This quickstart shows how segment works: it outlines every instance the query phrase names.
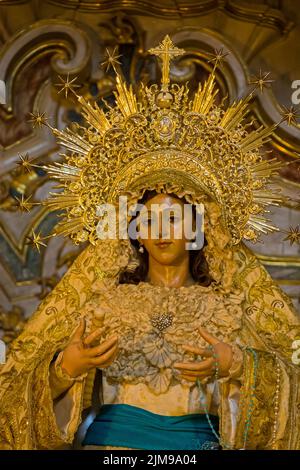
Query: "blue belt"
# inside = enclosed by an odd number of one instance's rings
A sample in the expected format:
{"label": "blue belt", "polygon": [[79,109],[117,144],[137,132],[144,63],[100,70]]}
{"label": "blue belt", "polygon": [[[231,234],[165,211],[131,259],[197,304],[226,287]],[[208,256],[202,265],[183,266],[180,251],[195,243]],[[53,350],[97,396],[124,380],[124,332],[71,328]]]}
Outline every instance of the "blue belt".
{"label": "blue belt", "polygon": [[[183,450],[206,449],[218,449],[219,445],[204,414],[191,414],[180,416],[164,416],[150,412],[138,407],[124,404],[116,404],[114,405],[102,405],[101,410],[93,422],[89,427],[82,445],[117,446],[149,450]],[[210,414],[210,419],[215,430],[218,431],[218,417]]]}

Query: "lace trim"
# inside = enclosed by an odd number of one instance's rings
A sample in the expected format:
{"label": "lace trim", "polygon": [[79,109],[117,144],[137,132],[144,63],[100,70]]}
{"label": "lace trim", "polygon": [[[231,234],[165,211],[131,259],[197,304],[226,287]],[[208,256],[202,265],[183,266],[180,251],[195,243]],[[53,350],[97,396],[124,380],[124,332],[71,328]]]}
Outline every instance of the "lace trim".
{"label": "lace trim", "polygon": [[51,388],[52,398],[54,399],[56,398],[67,390],[76,382],[81,382],[87,377],[87,372],[75,378],[71,377],[61,366],[61,362],[63,357],[63,351],[61,351],[57,357],[54,363],[51,364],[49,372],[50,388]]}

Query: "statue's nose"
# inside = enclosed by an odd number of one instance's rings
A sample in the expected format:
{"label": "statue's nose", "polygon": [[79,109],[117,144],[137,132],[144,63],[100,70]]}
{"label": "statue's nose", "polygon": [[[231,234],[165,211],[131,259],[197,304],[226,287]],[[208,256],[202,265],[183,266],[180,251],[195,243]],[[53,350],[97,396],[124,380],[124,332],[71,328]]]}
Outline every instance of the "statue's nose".
{"label": "statue's nose", "polygon": [[170,221],[168,215],[160,213],[159,224],[159,238],[167,239],[170,238]]}

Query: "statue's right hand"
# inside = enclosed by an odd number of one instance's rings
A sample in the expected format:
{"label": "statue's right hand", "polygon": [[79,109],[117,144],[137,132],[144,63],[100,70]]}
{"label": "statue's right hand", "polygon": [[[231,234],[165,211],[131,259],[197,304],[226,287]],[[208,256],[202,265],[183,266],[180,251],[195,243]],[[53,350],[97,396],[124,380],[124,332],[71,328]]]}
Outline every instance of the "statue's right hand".
{"label": "statue's right hand", "polygon": [[92,347],[92,343],[100,336],[101,330],[97,329],[84,338],[86,323],[84,318],[83,318],[67,346],[63,351],[63,355],[61,363],[61,367],[71,377],[75,378],[87,372],[94,367],[105,368],[111,364],[115,358],[118,352],[118,338],[116,334],[99,345]]}

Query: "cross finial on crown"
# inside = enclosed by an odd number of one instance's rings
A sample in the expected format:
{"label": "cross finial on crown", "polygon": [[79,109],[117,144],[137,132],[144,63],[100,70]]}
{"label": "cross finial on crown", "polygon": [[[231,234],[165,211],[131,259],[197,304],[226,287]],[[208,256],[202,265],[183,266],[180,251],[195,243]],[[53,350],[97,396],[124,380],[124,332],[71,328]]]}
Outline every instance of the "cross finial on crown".
{"label": "cross finial on crown", "polygon": [[174,57],[182,55],[185,53],[185,50],[177,48],[173,43],[169,36],[170,35],[166,35],[163,41],[158,47],[150,49],[148,52],[159,57],[162,61],[163,66],[162,69],[162,87],[163,91],[167,91],[170,80],[169,74],[170,68],[170,62]]}

